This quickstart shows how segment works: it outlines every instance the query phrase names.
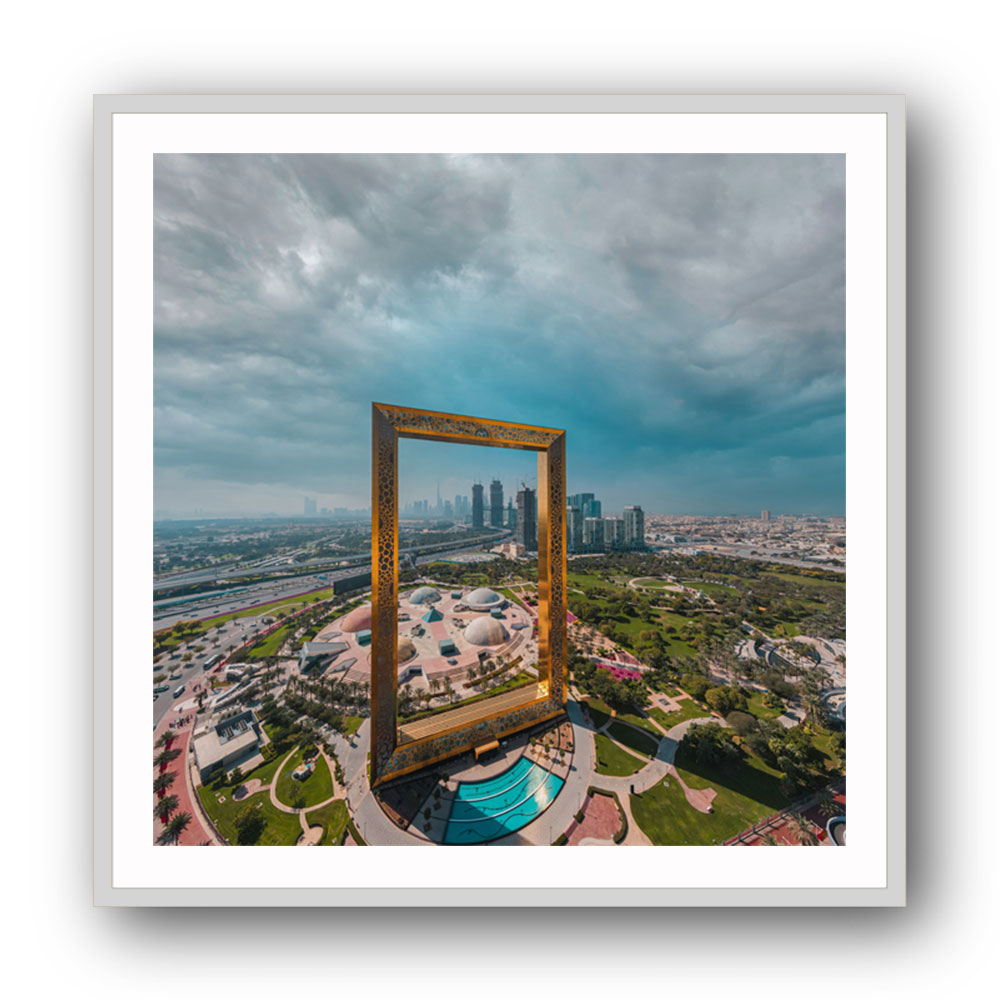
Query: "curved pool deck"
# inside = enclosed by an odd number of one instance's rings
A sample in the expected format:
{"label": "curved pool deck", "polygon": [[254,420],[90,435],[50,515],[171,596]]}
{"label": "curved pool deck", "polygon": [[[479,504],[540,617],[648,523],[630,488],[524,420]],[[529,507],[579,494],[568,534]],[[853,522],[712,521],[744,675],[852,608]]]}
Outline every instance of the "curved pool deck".
{"label": "curved pool deck", "polygon": [[458,785],[442,843],[454,845],[483,843],[505,836],[522,828],[539,816],[557,796],[565,781],[523,755],[513,766],[496,776],[480,782],[463,782]]}

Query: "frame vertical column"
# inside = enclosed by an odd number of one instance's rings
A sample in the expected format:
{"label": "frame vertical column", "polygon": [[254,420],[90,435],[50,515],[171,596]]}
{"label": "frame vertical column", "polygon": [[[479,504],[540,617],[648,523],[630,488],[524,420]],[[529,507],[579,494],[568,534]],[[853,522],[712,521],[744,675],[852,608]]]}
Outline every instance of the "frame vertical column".
{"label": "frame vertical column", "polygon": [[566,698],[567,635],[566,628],[565,454],[565,434],[560,434],[538,457],[538,486],[539,508],[538,515],[539,647],[539,663],[547,668],[548,698],[565,704]]}
{"label": "frame vertical column", "polygon": [[372,665],[370,695],[371,705],[371,766],[373,783],[383,773],[396,747],[397,647],[398,489],[398,431],[376,405],[372,407]]}

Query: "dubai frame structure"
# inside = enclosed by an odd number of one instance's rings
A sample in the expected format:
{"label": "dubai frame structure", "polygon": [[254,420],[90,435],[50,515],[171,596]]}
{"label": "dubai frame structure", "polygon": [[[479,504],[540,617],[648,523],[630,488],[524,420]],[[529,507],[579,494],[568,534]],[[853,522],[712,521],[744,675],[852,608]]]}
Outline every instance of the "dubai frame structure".
{"label": "dubai frame structure", "polygon": [[[375,786],[562,714],[566,710],[567,678],[565,431],[561,430],[375,403],[372,407],[372,570],[371,783]],[[538,682],[400,725],[397,715],[398,512],[398,440],[404,438],[534,451],[538,453]]]}

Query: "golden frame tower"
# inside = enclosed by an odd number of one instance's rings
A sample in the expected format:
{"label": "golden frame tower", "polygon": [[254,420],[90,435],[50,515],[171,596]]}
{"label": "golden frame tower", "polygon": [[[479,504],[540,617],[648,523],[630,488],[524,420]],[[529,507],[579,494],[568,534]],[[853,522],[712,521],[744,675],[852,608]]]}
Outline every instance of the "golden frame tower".
{"label": "golden frame tower", "polygon": [[[371,778],[373,786],[561,714],[565,710],[567,660],[565,494],[565,431],[375,403],[372,407],[372,589]],[[538,616],[539,682],[401,726],[397,718],[398,510],[398,442],[400,438],[447,442],[534,451],[538,453]]]}

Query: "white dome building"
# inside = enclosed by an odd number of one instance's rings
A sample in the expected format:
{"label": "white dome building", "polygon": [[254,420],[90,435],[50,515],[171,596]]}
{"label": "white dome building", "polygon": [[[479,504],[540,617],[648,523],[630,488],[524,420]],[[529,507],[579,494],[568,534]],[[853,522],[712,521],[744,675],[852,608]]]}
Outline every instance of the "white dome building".
{"label": "white dome building", "polygon": [[463,598],[462,602],[472,610],[481,611],[490,611],[500,608],[505,601],[504,597],[490,588],[483,587],[472,591]]}
{"label": "white dome building", "polygon": [[416,655],[416,650],[414,645],[410,638],[405,636],[399,636],[397,646],[397,663],[404,663]]}
{"label": "white dome building", "polygon": [[427,586],[422,586],[411,593],[409,597],[410,604],[414,606],[422,606],[441,600],[441,595],[435,588]]}
{"label": "white dome building", "polygon": [[466,641],[473,645],[484,646],[499,646],[508,640],[509,634],[501,622],[489,616],[485,616],[473,620],[465,629],[463,634]]}

